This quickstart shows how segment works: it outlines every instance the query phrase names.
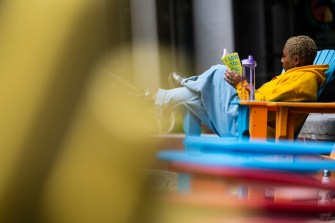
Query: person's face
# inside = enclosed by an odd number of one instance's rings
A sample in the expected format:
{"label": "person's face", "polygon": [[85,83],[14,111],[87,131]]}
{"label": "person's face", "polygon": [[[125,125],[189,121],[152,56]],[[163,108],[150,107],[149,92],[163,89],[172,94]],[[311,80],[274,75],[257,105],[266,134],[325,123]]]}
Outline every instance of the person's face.
{"label": "person's face", "polygon": [[282,65],[284,70],[286,71],[297,66],[299,61],[298,57],[296,56],[291,56],[288,52],[285,46],[283,49],[283,52],[281,60]]}

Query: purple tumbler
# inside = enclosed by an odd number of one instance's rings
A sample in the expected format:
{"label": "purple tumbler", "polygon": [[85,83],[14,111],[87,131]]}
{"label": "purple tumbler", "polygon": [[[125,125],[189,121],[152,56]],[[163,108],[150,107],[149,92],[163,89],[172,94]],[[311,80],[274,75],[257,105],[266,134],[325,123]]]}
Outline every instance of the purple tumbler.
{"label": "purple tumbler", "polygon": [[[250,101],[254,101],[255,99],[255,68],[257,65],[257,64],[252,55],[250,55],[249,54],[248,59],[244,59],[241,61],[242,65],[242,81],[244,80],[248,82],[248,85],[246,86],[242,84],[242,91],[247,89],[243,89],[245,88],[249,88],[250,89],[249,94],[249,99]],[[246,98],[242,98],[241,100],[247,100]]]}

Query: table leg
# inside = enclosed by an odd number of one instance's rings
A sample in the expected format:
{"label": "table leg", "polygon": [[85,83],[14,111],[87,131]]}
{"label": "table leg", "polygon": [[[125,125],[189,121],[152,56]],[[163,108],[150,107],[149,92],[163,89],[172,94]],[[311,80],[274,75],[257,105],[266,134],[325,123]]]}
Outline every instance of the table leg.
{"label": "table leg", "polygon": [[286,139],[293,140],[294,138],[294,114],[289,112],[289,107],[279,107],[277,108],[276,117],[276,134],[275,136],[277,141],[279,140]]}
{"label": "table leg", "polygon": [[250,121],[249,125],[250,133],[250,139],[265,140],[267,139],[267,128],[268,112],[268,108],[267,106],[255,105],[251,105],[250,108]]}

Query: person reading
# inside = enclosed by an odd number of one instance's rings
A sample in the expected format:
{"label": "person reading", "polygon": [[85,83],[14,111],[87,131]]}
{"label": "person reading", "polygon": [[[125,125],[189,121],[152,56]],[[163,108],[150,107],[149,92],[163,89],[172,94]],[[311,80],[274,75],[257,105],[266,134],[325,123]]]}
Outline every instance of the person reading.
{"label": "person reading", "polygon": [[[180,106],[184,106],[196,116],[215,133],[221,136],[237,136],[237,128],[238,106],[230,103],[243,97],[242,96],[240,75],[233,71],[231,71],[224,65],[214,65],[203,73],[199,75],[186,78],[176,73],[172,73],[169,78],[177,87],[169,90],[159,89],[156,93],[154,99],[157,113],[160,117],[164,117]],[[289,38],[284,45],[281,61],[284,72],[263,85],[255,91],[255,101],[309,102],[317,101],[317,95],[318,89],[322,86],[325,81],[325,76],[324,72],[328,69],[328,65],[312,65],[317,53],[317,47],[313,39],[307,36],[301,35]],[[268,138],[274,138],[275,117],[269,114],[268,131]],[[298,114],[296,118],[295,130],[301,127],[307,116],[303,114]],[[244,98],[249,96],[244,94]],[[243,91],[247,95],[247,91]]]}

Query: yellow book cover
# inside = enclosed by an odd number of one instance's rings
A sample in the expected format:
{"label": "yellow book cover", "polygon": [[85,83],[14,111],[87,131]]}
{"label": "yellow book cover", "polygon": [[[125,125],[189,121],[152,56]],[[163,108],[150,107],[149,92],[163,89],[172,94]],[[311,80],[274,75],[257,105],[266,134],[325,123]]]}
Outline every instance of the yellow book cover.
{"label": "yellow book cover", "polygon": [[228,54],[227,53],[226,49],[224,49],[223,54],[221,58],[222,62],[231,70],[233,70],[240,74],[242,74],[242,66],[240,61],[239,56],[237,52]]}

